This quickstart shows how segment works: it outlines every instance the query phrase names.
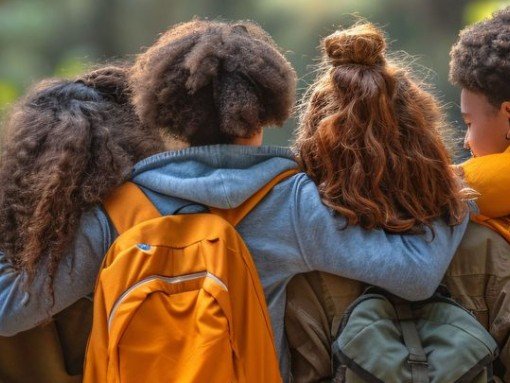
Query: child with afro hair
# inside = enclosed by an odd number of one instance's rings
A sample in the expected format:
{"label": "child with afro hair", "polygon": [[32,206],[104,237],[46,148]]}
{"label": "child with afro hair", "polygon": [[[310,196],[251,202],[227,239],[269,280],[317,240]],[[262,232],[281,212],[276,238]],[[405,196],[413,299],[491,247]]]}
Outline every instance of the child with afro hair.
{"label": "child with afro hair", "polygon": [[510,7],[493,14],[492,18],[483,21],[466,28],[460,33],[459,38],[451,50],[450,81],[461,88],[461,112],[467,128],[464,140],[464,146],[471,151],[473,158],[461,165],[466,181],[479,195],[477,202],[480,211],[479,215],[474,216],[474,220],[494,229],[510,241],[510,203],[507,198],[507,193],[510,188]]}
{"label": "child with afro hair", "polygon": [[450,82],[461,88],[461,111],[467,128],[464,141],[465,148],[471,150],[472,158],[460,165],[467,184],[478,193],[477,203],[480,213],[471,215],[472,222],[444,279],[453,297],[473,312],[482,323],[488,328],[500,347],[500,356],[495,365],[495,374],[505,382],[510,381],[510,299],[510,271],[508,265],[510,250],[510,203],[507,196],[510,191],[510,6],[493,14],[491,18],[472,25],[462,30],[450,53]]}

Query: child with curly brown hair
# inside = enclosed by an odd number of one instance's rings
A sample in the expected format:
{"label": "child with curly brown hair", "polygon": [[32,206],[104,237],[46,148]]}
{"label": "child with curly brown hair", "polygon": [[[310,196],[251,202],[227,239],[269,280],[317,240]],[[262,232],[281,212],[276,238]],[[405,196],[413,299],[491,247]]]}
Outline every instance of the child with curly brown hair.
{"label": "child with curly brown hair", "polygon": [[36,267],[44,254],[48,275],[52,280],[64,250],[72,240],[82,214],[103,200],[109,192],[129,177],[132,164],[163,149],[162,143],[140,125],[133,112],[124,89],[127,79],[125,69],[112,67],[96,70],[75,81],[63,80],[49,80],[39,83],[14,107],[5,127],[0,174],[0,182],[3,186],[0,191],[0,246],[13,266],[26,271],[29,278],[33,277]]}
{"label": "child with curly brown hair", "polygon": [[[21,328],[30,330],[8,338],[0,336],[0,380],[12,382],[37,381],[41,383],[75,382],[81,374],[86,342],[92,322],[92,305],[88,299],[64,300],[59,290],[72,286],[82,298],[91,293],[90,288],[96,277],[97,265],[77,252],[74,258],[65,257],[65,250],[73,243],[75,232],[92,207],[101,203],[110,192],[129,178],[132,166],[139,160],[165,149],[160,136],[144,128],[137,119],[129,102],[126,68],[107,66],[81,76],[76,81],[56,79],[42,81],[32,88],[13,108],[5,126],[0,167],[0,247],[3,251],[0,263],[1,310],[14,306],[24,307],[27,302],[41,300],[38,304],[43,307],[47,317],[56,314],[52,322],[30,329],[40,321],[27,314],[17,319]],[[2,317],[2,327],[8,323]]]}

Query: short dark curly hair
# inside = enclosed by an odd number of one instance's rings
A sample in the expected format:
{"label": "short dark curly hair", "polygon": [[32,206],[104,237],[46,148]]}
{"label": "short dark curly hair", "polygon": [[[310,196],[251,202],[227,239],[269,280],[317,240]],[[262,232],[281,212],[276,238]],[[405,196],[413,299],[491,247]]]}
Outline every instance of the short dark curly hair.
{"label": "short dark curly hair", "polygon": [[502,10],[494,13],[491,18],[475,24],[466,28],[460,32],[458,40],[452,48],[450,54],[450,82],[468,90],[485,95],[491,104],[498,107],[505,101],[510,100],[510,6]]}
{"label": "short dark curly hair", "polygon": [[269,35],[256,24],[246,21],[230,23],[195,19],[189,22],[173,26],[150,47],[138,57],[131,71],[130,82],[135,109],[141,121],[150,127],[164,130],[192,145],[231,143],[235,137],[249,138],[269,124],[282,125],[291,113],[295,98],[296,73]]}

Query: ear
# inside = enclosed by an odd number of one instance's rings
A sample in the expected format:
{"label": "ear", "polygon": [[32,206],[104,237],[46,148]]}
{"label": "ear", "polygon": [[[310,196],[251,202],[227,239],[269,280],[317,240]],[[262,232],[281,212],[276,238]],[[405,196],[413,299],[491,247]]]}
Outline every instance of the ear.
{"label": "ear", "polygon": [[507,118],[510,119],[510,101],[506,101],[501,104],[501,106],[500,111],[506,114]]}
{"label": "ear", "polygon": [[500,110],[501,113],[505,113],[504,114],[508,120],[509,124],[509,128],[507,132],[505,137],[508,142],[510,139],[510,101],[506,101],[502,103]]}

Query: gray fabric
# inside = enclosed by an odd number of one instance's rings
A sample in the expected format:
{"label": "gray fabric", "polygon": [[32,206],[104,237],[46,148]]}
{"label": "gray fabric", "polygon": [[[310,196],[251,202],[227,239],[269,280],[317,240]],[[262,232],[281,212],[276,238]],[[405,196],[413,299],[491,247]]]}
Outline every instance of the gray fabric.
{"label": "gray fabric", "polygon": [[395,309],[400,325],[403,341],[409,353],[407,361],[411,369],[412,383],[429,383],[428,374],[428,364],[427,357],[422,345],[419,333],[416,327],[411,306],[407,303],[395,304]]}
{"label": "gray fabric", "polygon": [[[390,301],[381,295],[370,294],[362,297],[354,303],[340,335],[334,345],[339,358],[357,374],[361,375],[360,369],[383,382],[426,382],[437,383],[454,382],[470,374],[477,365],[482,369],[481,362],[485,360],[486,365],[497,356],[497,343],[475,318],[464,309],[452,303],[436,300],[414,306],[412,310],[416,332],[411,331],[408,325],[411,319],[406,319],[402,322],[398,321],[399,315]],[[419,355],[421,347],[427,359],[427,365],[423,365],[414,371],[408,360],[415,358],[422,360],[423,355]],[[346,378],[345,383],[351,382]],[[419,340],[412,338],[418,336]],[[428,371],[428,376],[423,375]]]}

